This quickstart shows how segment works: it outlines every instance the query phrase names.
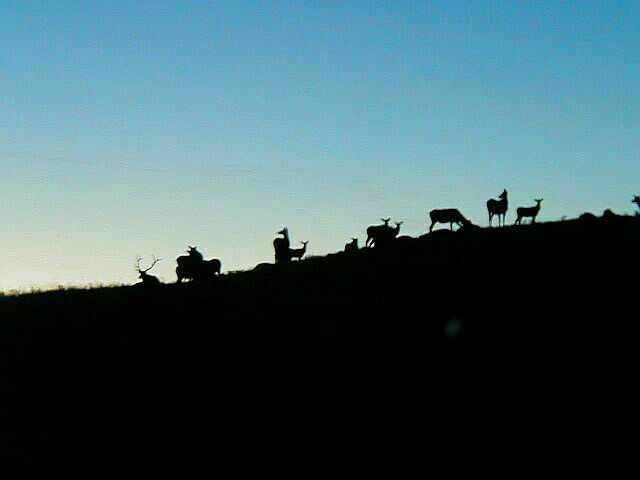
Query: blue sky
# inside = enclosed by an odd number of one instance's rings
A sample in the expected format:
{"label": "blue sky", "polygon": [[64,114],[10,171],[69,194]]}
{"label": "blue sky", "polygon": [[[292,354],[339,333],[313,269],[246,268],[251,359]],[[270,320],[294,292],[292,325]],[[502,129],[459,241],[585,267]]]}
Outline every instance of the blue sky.
{"label": "blue sky", "polygon": [[310,255],[340,250],[352,235],[363,239],[365,228],[383,216],[405,221],[402,231],[413,236],[426,231],[428,209],[455,206],[477,223],[486,225],[486,200],[508,188],[512,209],[544,196],[540,221],[610,208],[621,213],[632,213],[631,196],[640,192],[640,2],[592,2],[162,2],[12,2],[0,2],[0,289],[98,282],[135,282],[135,254],[164,258],[153,271],[166,280],[173,280],[174,259],[189,245],[198,245],[207,257],[221,257],[224,270],[247,268],[272,258],[271,240],[282,226],[288,225],[294,241],[309,240]]}

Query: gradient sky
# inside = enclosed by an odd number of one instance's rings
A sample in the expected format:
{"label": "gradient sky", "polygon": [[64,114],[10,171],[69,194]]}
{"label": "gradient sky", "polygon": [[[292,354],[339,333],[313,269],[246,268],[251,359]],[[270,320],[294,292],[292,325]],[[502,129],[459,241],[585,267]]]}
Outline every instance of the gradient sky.
{"label": "gradient sky", "polygon": [[0,288],[137,281],[133,265],[137,254],[164,258],[151,273],[173,282],[174,259],[191,243],[209,257],[221,258],[225,270],[243,269],[273,258],[271,242],[277,230],[288,225],[293,241],[310,240],[309,254],[321,255],[342,249],[352,235],[364,240],[366,226],[385,216],[404,221],[403,232],[414,236],[426,231],[428,209],[455,206],[476,223],[487,225],[485,201],[508,188],[512,209],[544,196],[540,221],[610,208],[620,213],[633,213],[632,195],[640,192],[640,1],[536,2],[407,2],[299,2],[193,2],[179,1],[21,2],[0,1]]}

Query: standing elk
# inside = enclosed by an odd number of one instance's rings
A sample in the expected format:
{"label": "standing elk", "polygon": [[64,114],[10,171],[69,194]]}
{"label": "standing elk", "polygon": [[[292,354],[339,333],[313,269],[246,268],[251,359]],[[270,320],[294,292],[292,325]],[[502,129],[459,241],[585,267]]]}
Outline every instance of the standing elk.
{"label": "standing elk", "polygon": [[543,199],[534,199],[537,205],[530,207],[518,207],[516,211],[517,213],[517,218],[515,224],[520,225],[523,218],[531,218],[531,223],[536,223],[536,218],[540,210]]}
{"label": "standing elk", "polygon": [[430,211],[429,215],[432,223],[429,228],[430,234],[437,223],[450,223],[450,229],[453,230],[453,223],[457,224],[459,227],[471,225],[471,222],[462,215],[458,209],[449,209],[434,209]]}
{"label": "standing elk", "polygon": [[198,251],[196,247],[189,247],[188,255],[183,255],[177,258],[177,265],[176,269],[177,283],[181,283],[182,280],[203,281],[210,280],[221,273],[221,263],[219,259],[204,260],[202,254]]}
{"label": "standing elk", "polygon": [[347,243],[345,246],[344,252],[348,254],[351,254],[357,252],[359,248],[358,247],[358,239],[356,238],[351,237],[351,242]]}
{"label": "standing elk", "polygon": [[289,251],[290,243],[288,231],[287,226],[277,233],[284,236],[282,238],[278,237],[273,240],[273,244],[275,253],[275,262],[278,263],[282,262],[286,262],[290,260]]}
{"label": "standing elk", "polygon": [[384,219],[384,218],[380,220],[383,222],[383,225],[379,225],[369,226],[366,231],[367,231],[367,238],[365,242],[365,248],[372,246],[375,242],[375,238],[379,236],[382,232],[386,231],[389,227],[390,218]]}
{"label": "standing elk", "polygon": [[498,200],[494,199],[490,199],[486,202],[489,218],[489,226],[492,226],[492,219],[494,215],[498,215],[498,221],[499,227],[501,224],[501,217],[502,219],[502,226],[504,226],[505,222],[506,213],[508,209],[508,194],[505,188],[498,198]]}
{"label": "standing elk", "polygon": [[640,207],[640,196],[635,195],[631,203],[635,203],[638,207],[639,209]]}
{"label": "standing elk", "polygon": [[298,249],[290,249],[289,251],[289,255],[291,259],[296,258],[300,261],[305,254],[307,247],[307,243],[308,245],[309,241],[301,241],[303,242],[299,242],[304,246],[302,248]]}
{"label": "standing elk", "polygon": [[160,285],[161,281],[155,276],[151,275],[146,272],[150,271],[154,267],[157,262],[162,261],[154,256],[152,257],[153,261],[150,267],[144,270],[140,266],[140,261],[143,259],[139,255],[136,262],[136,271],[139,273],[139,277],[142,281],[141,285],[148,286],[153,286]]}
{"label": "standing elk", "polygon": [[404,221],[394,222],[395,228],[387,226],[385,229],[378,231],[376,236],[374,238],[373,245],[377,248],[385,247],[395,240],[400,231],[400,228]]}

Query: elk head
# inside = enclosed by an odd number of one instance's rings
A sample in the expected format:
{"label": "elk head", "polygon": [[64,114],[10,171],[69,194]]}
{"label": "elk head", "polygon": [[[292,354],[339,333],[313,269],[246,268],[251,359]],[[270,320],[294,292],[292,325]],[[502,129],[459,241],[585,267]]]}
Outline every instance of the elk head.
{"label": "elk head", "polygon": [[146,273],[149,271],[154,267],[156,263],[162,260],[162,259],[157,258],[154,256],[152,256],[153,260],[152,265],[148,268],[143,270],[140,266],[140,262],[142,259],[142,257],[138,256],[136,263],[136,269],[139,274],[139,278],[144,280],[146,278],[151,276]]}

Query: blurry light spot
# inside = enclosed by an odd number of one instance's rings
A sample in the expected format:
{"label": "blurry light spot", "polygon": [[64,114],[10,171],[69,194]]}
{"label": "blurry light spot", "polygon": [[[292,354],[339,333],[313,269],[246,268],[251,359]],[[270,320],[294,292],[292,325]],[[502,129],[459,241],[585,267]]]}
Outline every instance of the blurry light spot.
{"label": "blurry light spot", "polygon": [[445,323],[444,328],[444,332],[446,336],[450,338],[455,338],[462,332],[463,324],[461,320],[455,317],[453,317]]}

